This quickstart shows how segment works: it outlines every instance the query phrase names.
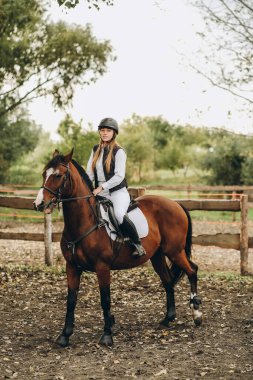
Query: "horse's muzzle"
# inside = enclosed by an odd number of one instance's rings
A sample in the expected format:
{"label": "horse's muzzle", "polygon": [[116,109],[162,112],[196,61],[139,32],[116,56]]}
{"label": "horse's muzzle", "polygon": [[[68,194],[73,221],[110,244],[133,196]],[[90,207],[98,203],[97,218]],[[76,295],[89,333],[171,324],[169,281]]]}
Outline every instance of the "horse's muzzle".
{"label": "horse's muzzle", "polygon": [[40,212],[44,211],[44,207],[45,205],[43,200],[39,205],[38,204],[37,206],[35,201],[34,200],[33,205],[35,211],[40,211]]}

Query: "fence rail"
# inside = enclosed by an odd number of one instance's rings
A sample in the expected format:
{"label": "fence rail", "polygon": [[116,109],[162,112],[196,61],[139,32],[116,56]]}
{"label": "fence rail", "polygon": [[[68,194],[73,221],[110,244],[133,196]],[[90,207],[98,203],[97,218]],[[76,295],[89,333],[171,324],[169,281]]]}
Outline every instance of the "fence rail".
{"label": "fence rail", "polygon": [[[209,235],[205,234],[196,236],[193,236],[193,244],[205,246],[217,246],[223,248],[228,248],[235,249],[240,251],[240,266],[241,274],[244,275],[248,273],[248,247],[253,248],[253,237],[248,238],[248,227],[247,223],[248,215],[248,195],[241,195],[239,199],[226,200],[208,199],[195,200],[189,199],[180,199],[176,200],[190,211],[196,210],[215,211],[222,211],[241,212],[241,229],[240,234],[223,234]],[[51,215],[45,215],[44,222],[44,233],[22,233],[0,232],[0,239],[22,240],[35,241],[44,241],[45,245],[45,261],[47,265],[52,265],[53,260],[52,253],[52,247],[51,243],[60,241],[61,237],[61,233],[52,233],[52,224]],[[19,209],[33,210],[33,203],[34,198],[30,197],[0,196],[0,207]],[[145,188],[129,188],[129,191],[134,198],[145,194]],[[151,187],[158,189],[159,186]]]}
{"label": "fence rail", "polygon": [[215,185],[217,186],[209,185],[194,185],[188,184],[190,185],[145,185],[144,188],[148,190],[168,190],[189,191],[187,190],[194,191],[226,191],[230,192],[237,191],[243,192],[244,191],[253,191],[253,186],[246,186],[232,185],[234,186],[226,185],[228,186],[220,185]]}
{"label": "fence rail", "polygon": [[[187,192],[188,196],[193,192],[199,193],[204,192],[205,194],[200,195],[208,195],[207,193],[213,192],[213,196],[219,192],[223,194],[217,194],[221,196],[236,194],[236,193],[245,194],[249,195],[249,197],[253,197],[253,186],[227,185],[228,186],[220,185],[215,186],[211,185],[194,185],[188,184],[186,185],[146,185],[142,187],[149,191],[155,190],[174,191]],[[38,185],[28,185],[6,184],[0,184],[0,193],[12,193],[15,195],[20,195],[29,196],[37,194],[38,190]]]}

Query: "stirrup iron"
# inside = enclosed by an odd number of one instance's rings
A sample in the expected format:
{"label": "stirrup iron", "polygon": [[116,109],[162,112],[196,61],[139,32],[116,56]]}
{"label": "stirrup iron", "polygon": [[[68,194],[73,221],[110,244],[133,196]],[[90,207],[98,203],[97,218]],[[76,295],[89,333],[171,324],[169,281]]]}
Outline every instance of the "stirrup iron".
{"label": "stirrup iron", "polygon": [[133,253],[132,252],[132,256],[137,258],[146,255],[146,251],[145,250],[141,244],[139,244],[131,243],[134,245],[135,249]]}

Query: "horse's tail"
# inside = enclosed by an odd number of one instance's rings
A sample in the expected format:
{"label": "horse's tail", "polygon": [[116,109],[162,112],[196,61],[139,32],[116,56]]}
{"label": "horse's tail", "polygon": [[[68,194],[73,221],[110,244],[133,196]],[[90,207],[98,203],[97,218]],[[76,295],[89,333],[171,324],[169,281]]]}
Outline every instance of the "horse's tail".
{"label": "horse's tail", "polygon": [[192,258],[191,257],[192,238],[192,222],[190,214],[188,210],[181,204],[180,205],[183,209],[185,212],[187,216],[188,222],[188,228],[187,232],[186,241],[185,251],[188,259]]}
{"label": "horse's tail", "polygon": [[[187,216],[188,222],[188,227],[186,239],[185,250],[187,258],[190,259],[191,257],[192,237],[192,222],[191,217],[188,210],[181,204],[180,204]],[[170,270],[173,277],[173,283],[175,284],[181,279],[184,274],[184,273],[176,264],[172,264]]]}

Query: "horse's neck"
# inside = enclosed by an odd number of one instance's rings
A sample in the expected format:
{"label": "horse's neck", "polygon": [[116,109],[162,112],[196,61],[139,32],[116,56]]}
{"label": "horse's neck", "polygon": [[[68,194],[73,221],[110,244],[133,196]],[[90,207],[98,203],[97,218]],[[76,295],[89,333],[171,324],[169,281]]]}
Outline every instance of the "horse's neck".
{"label": "horse's neck", "polygon": [[95,202],[93,197],[89,198],[84,198],[90,196],[91,192],[86,184],[79,178],[73,185],[72,193],[70,198],[76,198],[78,199],[63,203],[63,212],[64,218],[65,228],[70,231],[81,231],[89,227],[94,224],[95,217],[94,214]]}

